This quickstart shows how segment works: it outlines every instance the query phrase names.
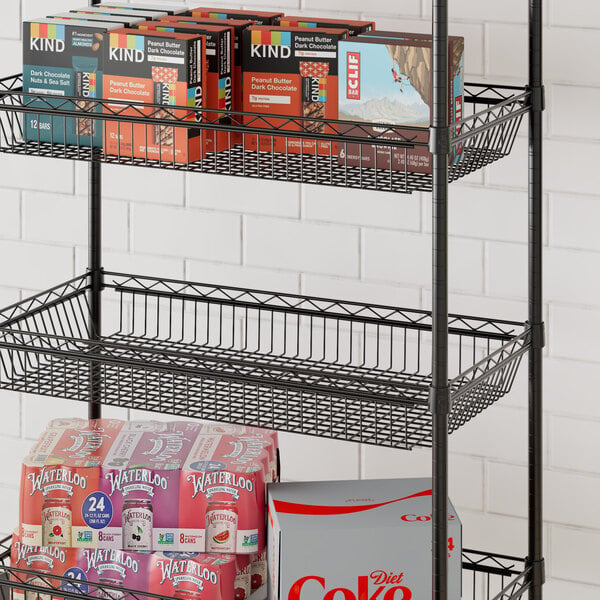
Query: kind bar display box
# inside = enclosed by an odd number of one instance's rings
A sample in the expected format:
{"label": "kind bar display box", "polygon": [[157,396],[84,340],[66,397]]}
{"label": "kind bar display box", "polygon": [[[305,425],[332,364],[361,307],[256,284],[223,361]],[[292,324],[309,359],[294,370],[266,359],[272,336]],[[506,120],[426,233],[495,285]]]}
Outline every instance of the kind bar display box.
{"label": "kind bar display box", "polygon": [[[234,34],[233,76],[233,111],[243,111],[243,105],[242,66],[242,55],[243,31],[254,24],[251,20],[231,19],[214,19],[198,17],[176,17],[167,17],[160,19],[163,21],[198,24],[211,24],[230,27],[233,28]],[[234,135],[239,137],[239,133]]]}
{"label": "kind bar display box", "polygon": [[339,28],[344,29],[348,31],[349,36],[355,36],[375,29],[375,24],[373,21],[351,20],[341,20],[337,19],[300,16],[294,16],[284,15],[278,19],[276,24],[282,27],[328,28],[332,29]]}
{"label": "kind bar display box", "polygon": [[100,14],[83,14],[69,12],[65,13],[60,13],[47,16],[51,19],[58,19],[62,21],[66,20],[101,21],[116,24],[114,25],[123,27],[135,25],[135,24],[146,20],[142,18],[131,16],[119,16]]}
{"label": "kind bar display box", "polygon": [[161,13],[166,13],[169,15],[177,15],[182,14],[189,10],[185,5],[175,5],[165,2],[161,5],[147,4],[141,4],[137,2],[134,4],[127,4],[120,2],[112,2],[102,2],[96,6],[100,8],[131,10],[140,10]]}
{"label": "kind bar display box", "polygon": [[[381,124],[381,128],[367,126],[367,130],[386,139],[398,139],[397,134],[383,132],[385,124],[407,127],[406,135],[422,142],[428,143],[431,118],[432,90],[432,37],[425,34],[407,34],[384,32],[370,32],[355,38],[341,42],[339,48],[340,69],[339,84],[339,119]],[[385,146],[348,144],[340,146],[340,164],[421,173],[431,173],[432,167],[431,155],[427,146],[408,149]],[[464,87],[464,38],[452,36],[449,40],[449,120],[450,126],[462,119]],[[457,163],[461,156],[461,148],[453,150],[449,161]]]}
{"label": "kind bar display box", "polygon": [[[401,600],[427,600],[432,596],[431,572],[432,564],[431,479],[388,479],[378,480],[290,483],[280,483],[269,486],[268,511],[268,596],[270,600],[320,600],[327,598]],[[448,501],[448,600],[461,600],[461,524],[452,504]]]}
{"label": "kind bar display box", "polygon": [[[137,26],[140,30],[183,33],[206,36],[207,76],[206,95],[204,104],[206,108],[232,111],[233,92],[232,61],[234,49],[234,36],[232,27],[216,25],[207,25],[171,22],[155,21],[142,23]],[[219,132],[204,130],[202,135],[207,152],[221,151],[229,148],[233,145],[230,135],[226,132]],[[230,121],[229,117],[217,112],[205,113],[206,118],[218,123],[226,123]]]}
{"label": "kind bar display box", "polygon": [[185,15],[197,18],[226,19],[233,19],[250,20],[256,25],[275,25],[278,19],[284,15],[280,12],[241,10],[230,8],[199,7],[191,10]]}
{"label": "kind bar display box", "polygon": [[[57,106],[64,102],[63,97],[81,98],[76,105],[83,110],[101,112],[101,107],[93,107],[94,99],[101,97],[104,63],[104,34],[112,29],[118,28],[119,24],[101,21],[65,20],[43,18],[23,23],[23,93],[45,94],[56,97],[56,102],[52,99],[39,100],[27,98],[28,104],[33,107],[48,108],[48,104]],[[25,117],[25,140],[98,147],[102,145],[102,123],[90,117],[70,118],[39,114]]]}
{"label": "kind bar display box", "polygon": [[[341,29],[303,28],[287,28],[255,26],[244,30],[243,57],[243,111],[289,116],[314,117],[324,119],[338,119],[338,43],[347,36],[347,32]],[[330,154],[338,151],[331,142],[276,136],[246,134],[245,147],[250,150],[285,152]],[[283,131],[297,131],[303,128],[308,131],[319,133],[324,130],[324,123],[319,121],[304,121],[302,125],[285,123],[285,119],[268,118],[268,122],[281,127]],[[262,122],[248,120],[248,125],[265,126]]]}
{"label": "kind bar display box", "polygon": [[71,10],[70,12],[81,14],[94,14],[132,17],[137,17],[150,20],[164,16],[167,16],[167,11],[145,10],[138,9],[132,5],[131,8],[109,8],[98,6],[89,6]]}
{"label": "kind bar display box", "polygon": [[[137,104],[137,108],[126,109],[123,114],[139,115],[139,105],[154,104],[167,107],[179,106],[193,108],[204,108],[207,89],[206,37],[196,35],[119,29],[107,35],[103,97],[108,100],[119,100]],[[105,152],[108,154],[179,163],[193,162],[201,159],[205,153],[199,129],[173,126],[164,124],[152,125],[107,121],[105,128]],[[157,118],[179,118],[193,121],[202,117],[196,114],[189,114],[184,110],[165,110],[148,107],[144,112]]]}

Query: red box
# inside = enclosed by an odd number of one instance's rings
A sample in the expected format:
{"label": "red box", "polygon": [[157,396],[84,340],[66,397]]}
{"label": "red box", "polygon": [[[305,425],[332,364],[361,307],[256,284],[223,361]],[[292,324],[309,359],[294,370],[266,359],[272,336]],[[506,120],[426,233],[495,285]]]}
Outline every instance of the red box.
{"label": "red box", "polygon": [[[139,23],[135,27],[144,31],[156,31],[182,33],[206,36],[207,74],[207,89],[205,107],[231,111],[235,83],[233,79],[234,32],[232,27],[213,25],[205,25],[159,20],[161,21]],[[208,152],[222,151],[232,146],[228,132],[219,132],[204,130],[203,135],[205,147]],[[226,123],[230,121],[229,117],[214,113],[205,113],[206,118],[219,123]]]}
{"label": "red box", "polygon": [[[107,34],[104,88],[103,97],[108,100],[121,100],[139,105],[150,104],[204,108],[206,103],[207,83],[206,36],[177,33],[153,32],[122,28]],[[196,162],[206,155],[199,129],[161,125],[106,121],[104,147],[107,154],[178,163]],[[140,110],[146,115],[164,119],[177,118],[192,121],[199,119],[198,115],[185,110],[166,110],[140,106],[123,110],[122,114],[130,116],[139,115]],[[122,110],[122,106],[114,105],[113,109]]]}

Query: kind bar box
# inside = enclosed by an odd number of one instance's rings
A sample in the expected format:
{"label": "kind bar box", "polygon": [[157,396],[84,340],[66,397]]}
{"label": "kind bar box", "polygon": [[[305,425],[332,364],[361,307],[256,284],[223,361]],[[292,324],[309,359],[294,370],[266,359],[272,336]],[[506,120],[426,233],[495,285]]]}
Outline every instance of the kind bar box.
{"label": "kind bar box", "polygon": [[[386,139],[399,139],[394,132],[385,133],[385,125],[407,126],[406,135],[422,142],[428,143],[431,118],[432,74],[431,65],[432,49],[431,36],[423,34],[407,34],[383,32],[371,32],[340,43],[339,119],[381,124],[381,128],[367,126],[367,131]],[[421,173],[431,173],[432,167],[431,155],[427,146],[408,149],[369,145],[348,144],[340,146],[340,163],[351,166],[371,167]],[[464,52],[464,38],[451,37],[449,41],[449,122],[451,126],[462,119],[464,86],[463,72]],[[458,162],[462,151],[455,148],[450,158],[451,162]]]}
{"label": "kind bar box", "polygon": [[[185,33],[197,35],[202,35],[206,37],[207,72],[207,91],[205,99],[205,107],[228,111],[232,111],[233,91],[232,63],[234,48],[234,37],[232,27],[222,26],[156,21],[141,23],[137,26],[140,30]],[[231,136],[226,132],[219,132],[204,130],[203,135],[205,147],[208,152],[222,151],[231,147]],[[212,122],[227,123],[231,120],[222,113],[211,113],[204,113]]]}
{"label": "kind bar box", "polygon": [[120,2],[101,2],[97,7],[112,9],[116,8],[126,10],[141,10],[161,13],[166,13],[169,15],[177,15],[185,13],[188,9],[185,5],[173,5],[165,2],[161,5],[145,4],[141,4],[137,2],[134,4],[127,4]]}
{"label": "kind bar box", "polygon": [[[233,111],[243,111],[242,63],[242,55],[243,31],[253,24],[251,20],[231,19],[214,19],[198,17],[177,17],[166,17],[161,19],[162,22],[173,21],[182,23],[205,24],[211,24],[230,27],[234,30],[234,38],[233,75]],[[234,135],[239,137],[239,133]]]}
{"label": "kind bar box", "polygon": [[[105,99],[126,101],[138,105],[137,109],[126,109],[123,114],[139,115],[139,105],[154,104],[167,107],[179,106],[193,108],[204,108],[207,82],[206,41],[205,36],[120,29],[111,32],[105,45],[106,56],[103,95]],[[172,126],[164,124],[155,125],[135,124],[108,121],[105,126],[105,152],[108,154],[179,163],[193,162],[201,159],[205,153],[199,129]],[[161,119],[179,118],[193,121],[200,118],[198,114],[190,114],[184,110],[166,110],[149,107],[144,113]]]}
{"label": "kind bar box", "polygon": [[101,14],[81,14],[68,12],[66,13],[60,13],[48,16],[48,18],[54,19],[58,19],[61,21],[68,20],[101,21],[113,23],[117,26],[125,27],[126,26],[132,26],[142,21],[146,21],[143,18],[130,16],[117,16]]}
{"label": "kind bar box", "polygon": [[96,524],[86,522],[93,518],[95,512],[87,509],[96,509],[100,498],[96,493],[99,488],[100,467],[122,428],[123,421],[99,419],[98,420],[67,423],[64,427],[46,429],[27,458],[23,461],[20,492],[20,538],[22,542],[32,546],[51,545],[64,548],[75,546],[79,531],[93,528]]}
{"label": "kind bar box", "polygon": [[375,23],[371,21],[353,20],[341,20],[335,19],[300,16],[290,16],[286,15],[279,18],[277,24],[283,27],[329,28],[331,29],[340,28],[348,31],[349,36],[355,36],[375,29]]}
{"label": "kind bar box", "polygon": [[[338,43],[346,37],[346,31],[341,29],[301,28],[287,28],[254,26],[244,31],[243,57],[244,111],[278,115],[338,119],[338,70],[337,53]],[[278,136],[247,134],[245,138],[245,147],[250,150],[285,152],[330,154],[336,151],[331,142]],[[301,125],[270,117],[266,122],[282,127],[282,131],[297,131],[301,129],[317,133],[325,131],[324,123],[319,121],[303,121]],[[262,121],[248,119],[248,125],[265,126]]]}
{"label": "kind bar box", "polygon": [[[45,94],[56,97],[56,101],[52,99],[39,100],[28,98],[29,105],[33,107],[48,108],[48,104],[57,106],[64,102],[63,97],[78,97],[77,106],[83,110],[101,112],[101,107],[94,107],[93,100],[101,96],[104,64],[104,33],[120,26],[111,22],[76,20],[70,21],[44,18],[23,23],[23,93]],[[102,146],[102,123],[86,117],[70,118],[40,114],[26,116],[25,121],[25,141],[81,145],[82,146]]]}
{"label": "kind bar box", "polygon": [[167,11],[145,10],[138,9],[132,5],[131,8],[109,8],[98,6],[89,6],[71,10],[70,12],[81,14],[94,14],[132,17],[137,17],[150,20],[164,16],[167,16]]}
{"label": "kind bar box", "polygon": [[202,434],[197,440],[186,461],[181,477],[179,515],[180,513],[181,540],[180,549],[191,550],[204,546],[207,552],[229,554],[251,554],[262,551],[265,547],[265,475],[269,460],[266,453],[256,453],[254,448],[236,438],[219,435]]}
{"label": "kind bar box", "polygon": [[226,19],[234,19],[251,20],[256,25],[275,25],[278,19],[284,15],[280,12],[241,10],[229,8],[199,7],[188,12],[187,15],[197,18]]}
{"label": "kind bar box", "polygon": [[[431,514],[432,508],[431,479],[390,479],[384,480],[295,483],[280,483],[269,486],[268,511],[268,569],[269,573],[268,592],[270,600],[319,600],[336,597],[349,599],[424,600],[431,598],[432,537]],[[459,600],[461,596],[461,523],[450,501],[448,507],[448,600]]]}

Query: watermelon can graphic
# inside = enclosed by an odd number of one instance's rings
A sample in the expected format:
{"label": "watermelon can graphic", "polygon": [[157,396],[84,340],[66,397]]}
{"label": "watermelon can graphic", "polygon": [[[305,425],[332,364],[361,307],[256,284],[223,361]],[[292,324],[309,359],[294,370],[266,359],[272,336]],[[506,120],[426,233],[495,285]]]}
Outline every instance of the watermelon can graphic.
{"label": "watermelon can graphic", "polygon": [[123,547],[126,550],[141,551],[152,551],[153,523],[153,509],[151,501],[147,499],[128,499],[124,501],[122,513],[122,531]]}
{"label": "watermelon can graphic", "polygon": [[[47,588],[51,591],[51,586],[48,578],[50,574],[50,571],[43,570],[39,571],[39,576],[35,576],[27,579],[27,584],[41,588]],[[50,593],[46,594],[31,590],[27,590],[25,593],[25,600],[51,600],[52,596]]]}
{"label": "watermelon can graphic", "polygon": [[236,553],[236,547],[238,524],[238,510],[235,502],[218,501],[216,502],[210,502],[207,507],[205,520],[206,522],[206,552],[211,553]]}
{"label": "watermelon can graphic", "polygon": [[70,500],[63,498],[45,498],[42,510],[42,546],[52,546],[67,547],[71,546],[72,512]]}

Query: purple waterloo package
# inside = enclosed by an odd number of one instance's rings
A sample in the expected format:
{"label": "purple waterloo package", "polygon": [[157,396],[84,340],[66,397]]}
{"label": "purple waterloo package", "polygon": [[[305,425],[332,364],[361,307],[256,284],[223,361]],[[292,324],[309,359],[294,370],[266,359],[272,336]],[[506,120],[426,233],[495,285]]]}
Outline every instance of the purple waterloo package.
{"label": "purple waterloo package", "polygon": [[166,424],[162,431],[124,430],[118,436],[102,467],[100,481],[100,491],[109,499],[112,506],[112,520],[99,532],[98,548],[120,548],[132,551],[177,550],[179,517],[177,508],[179,495],[180,471],[191,448],[202,428],[198,423],[172,422]]}

